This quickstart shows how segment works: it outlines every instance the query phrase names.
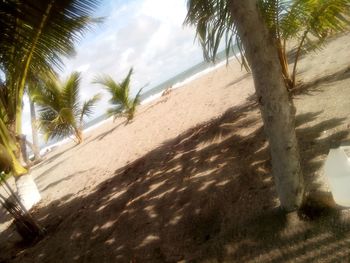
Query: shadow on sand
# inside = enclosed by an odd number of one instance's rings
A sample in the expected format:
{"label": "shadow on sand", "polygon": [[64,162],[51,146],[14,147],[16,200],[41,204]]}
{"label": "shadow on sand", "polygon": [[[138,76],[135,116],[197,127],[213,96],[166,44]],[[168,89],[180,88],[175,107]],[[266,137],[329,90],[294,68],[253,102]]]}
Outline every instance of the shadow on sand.
{"label": "shadow on sand", "polygon": [[[111,178],[97,186],[92,192],[84,196],[68,197],[64,200],[56,201],[36,212],[36,216],[48,230],[48,236],[34,246],[27,249],[14,258],[15,251],[0,256],[18,262],[119,262],[175,262],[183,260],[187,262],[220,262],[224,260],[242,262],[258,261],[263,262],[278,262],[295,259],[304,262],[321,259],[325,262],[342,261],[349,257],[350,227],[349,223],[341,217],[341,213],[327,214],[312,222],[295,223],[278,209],[278,203],[272,179],[270,175],[270,162],[267,143],[265,139],[256,104],[252,101],[240,106],[232,108],[220,117],[192,128],[175,138],[166,142],[129,165],[115,171]],[[343,119],[331,119],[311,126],[305,125],[314,120],[320,113],[316,112],[297,116],[298,134],[307,185],[317,188],[316,174],[323,162],[315,162],[315,158],[326,154],[331,144],[348,136],[348,132],[342,131],[333,133],[329,136],[321,136],[325,130],[333,129],[342,124]]]}
{"label": "shadow on sand", "polygon": [[324,84],[328,84],[333,82],[338,81],[344,80],[350,78],[350,67],[346,67],[338,71],[328,75],[326,75],[320,78],[317,78],[309,82],[301,84],[300,86],[291,91],[291,94],[295,96],[296,95],[304,94],[311,95],[316,91],[321,91],[322,89],[320,85]]}

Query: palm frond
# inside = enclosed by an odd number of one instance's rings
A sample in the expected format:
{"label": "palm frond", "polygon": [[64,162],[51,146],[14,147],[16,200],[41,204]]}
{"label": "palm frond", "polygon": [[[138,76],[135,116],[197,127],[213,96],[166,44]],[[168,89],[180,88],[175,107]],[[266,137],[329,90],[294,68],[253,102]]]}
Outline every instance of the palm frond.
{"label": "palm frond", "polygon": [[119,85],[121,87],[123,94],[123,98],[127,100],[124,101],[124,103],[130,102],[126,99],[129,98],[129,91],[131,76],[133,73],[133,68],[131,68],[128,73],[126,77]]}
{"label": "palm frond", "polygon": [[124,109],[121,105],[118,105],[111,107],[107,109],[107,116],[112,117],[113,115],[114,119],[123,114],[124,110]]}
{"label": "palm frond", "polygon": [[[184,23],[189,25],[196,26],[196,36],[202,46],[204,58],[209,61],[214,61],[215,63],[217,53],[221,42],[224,38],[227,58],[237,41],[239,42],[240,40],[236,33],[236,28],[233,22],[227,1],[221,0],[218,1],[214,0],[188,0],[188,12]],[[243,52],[242,56],[244,56]]]}
{"label": "palm frond", "polygon": [[90,29],[93,24],[100,21],[99,19],[92,19],[91,15],[99,3],[99,1],[88,0],[60,1],[45,0],[41,1],[27,0],[10,0],[0,2],[0,7],[1,17],[0,21],[1,27],[5,31],[2,37],[2,43],[0,46],[1,59],[3,63],[16,63],[13,59],[17,56],[25,56],[35,37],[42,21],[42,18],[46,15],[47,19],[44,25],[36,46],[34,51],[33,62],[31,66],[34,70],[38,65],[51,68],[53,65],[59,68],[63,65],[61,56],[69,56],[73,54],[74,50],[74,42],[80,40],[85,32]]}
{"label": "palm frond", "polygon": [[78,117],[80,112],[79,111],[80,107],[79,94],[79,87],[81,79],[80,73],[76,72],[73,72],[62,86],[61,95],[62,102],[62,106],[71,109],[74,116]]}
{"label": "palm frond", "polygon": [[92,19],[91,15],[97,6],[99,0],[71,0],[63,1],[45,0],[41,1],[27,0],[9,0],[0,2],[0,26],[2,30],[2,40],[0,44],[0,69],[6,76],[8,83],[7,88],[10,89],[13,95],[10,112],[15,112],[15,114],[8,114],[16,124],[16,131],[21,132],[21,119],[22,101],[27,77],[35,73],[44,71],[45,72],[51,69],[61,69],[63,64],[62,57],[66,57],[74,54],[74,43],[82,37],[86,30],[90,29],[92,25],[99,21],[98,19]]}
{"label": "palm frond", "polygon": [[80,112],[80,116],[79,120],[80,126],[82,126],[83,120],[83,119],[85,116],[87,117],[91,116],[95,107],[97,102],[101,99],[101,94],[96,94],[90,99],[84,102]]}
{"label": "palm frond", "polygon": [[107,92],[108,91],[112,96],[115,94],[119,92],[117,91],[121,89],[120,85],[113,80],[110,76],[106,75],[102,75],[100,76],[95,77],[92,83],[96,84],[100,84],[103,85]]}
{"label": "palm frond", "polygon": [[141,88],[136,95],[132,102],[132,108],[134,108],[135,110],[136,106],[138,106],[140,103],[141,93],[143,89],[144,88]]}
{"label": "palm frond", "polygon": [[39,111],[39,128],[43,131],[46,141],[50,139],[55,139],[53,138],[61,139],[65,138],[73,134],[76,125],[74,117],[71,112],[67,109],[63,109],[58,112],[49,107],[42,107]]}
{"label": "palm frond", "polygon": [[49,107],[58,112],[62,107],[63,105],[61,98],[61,86],[56,76],[52,75],[53,76],[48,76],[37,88],[32,91],[33,92],[31,96],[33,101],[39,105],[45,107]]}
{"label": "palm frond", "polygon": [[61,82],[53,76],[43,81],[44,85],[40,90],[40,94],[34,93],[33,99],[39,107],[39,129],[41,129],[45,135],[46,140],[53,138],[57,138],[62,139],[74,133],[78,138],[79,143],[82,139],[78,124],[82,122],[83,117],[91,114],[96,103],[100,98],[100,94],[96,95],[91,99],[87,101],[80,108],[79,95],[79,91],[80,73],[73,72],[65,82]]}
{"label": "palm frond", "polygon": [[129,98],[130,87],[131,77],[133,73],[133,68],[131,68],[126,77],[122,81],[118,83],[113,80],[110,76],[106,75],[96,77],[93,82],[94,83],[100,84],[104,86],[106,90],[110,93],[111,97],[109,101],[112,106],[107,112],[108,115],[112,115],[119,116],[121,113],[126,112],[134,111],[134,109],[138,103],[140,93],[142,89],[137,93],[136,101]]}

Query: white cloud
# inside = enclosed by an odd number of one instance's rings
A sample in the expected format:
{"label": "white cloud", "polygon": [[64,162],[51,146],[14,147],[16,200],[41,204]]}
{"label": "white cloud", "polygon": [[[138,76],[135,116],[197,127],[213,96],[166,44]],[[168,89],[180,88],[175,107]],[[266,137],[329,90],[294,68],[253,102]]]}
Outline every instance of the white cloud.
{"label": "white cloud", "polygon": [[[108,74],[118,81],[125,77],[131,66],[135,67],[132,82],[133,93],[147,83],[151,84],[146,88],[150,88],[178,74],[202,60],[202,53],[198,44],[194,42],[195,33],[193,28],[182,26],[186,15],[186,0],[147,0],[119,1],[110,0],[97,14],[106,17],[105,22],[87,36],[85,40],[77,46],[77,54],[74,58],[65,60],[66,67],[61,76],[66,76],[76,70],[82,72],[82,98],[86,99],[101,91],[101,86],[91,83],[95,76],[99,74]],[[94,117],[103,114],[108,106],[108,95],[105,95],[100,103]]]}
{"label": "white cloud", "polygon": [[84,64],[80,66],[76,69],[78,72],[83,72],[87,71],[90,67],[90,64]]}

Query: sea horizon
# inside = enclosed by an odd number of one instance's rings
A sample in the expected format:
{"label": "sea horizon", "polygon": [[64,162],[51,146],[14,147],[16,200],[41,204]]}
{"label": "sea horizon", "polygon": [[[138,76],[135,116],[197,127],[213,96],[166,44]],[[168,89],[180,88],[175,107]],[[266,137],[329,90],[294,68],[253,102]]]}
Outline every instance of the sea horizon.
{"label": "sea horizon", "polygon": [[[217,55],[216,62],[209,62],[204,60],[198,63],[182,72],[179,73],[167,80],[151,88],[144,93],[141,94],[141,105],[147,104],[161,97],[164,91],[169,88],[171,89],[175,89],[183,87],[186,84],[208,73],[217,68],[222,66],[234,57],[232,51],[228,59],[226,56],[226,50],[222,50]],[[39,145],[41,154],[44,154],[59,146],[69,142],[71,140],[71,136],[63,139],[54,139],[47,142],[43,142]],[[103,114],[86,122],[83,126],[83,132],[89,131],[94,129],[98,127],[113,117],[111,117],[106,114]],[[33,157],[31,149],[27,149],[29,157]],[[236,55],[238,51],[236,48]]]}

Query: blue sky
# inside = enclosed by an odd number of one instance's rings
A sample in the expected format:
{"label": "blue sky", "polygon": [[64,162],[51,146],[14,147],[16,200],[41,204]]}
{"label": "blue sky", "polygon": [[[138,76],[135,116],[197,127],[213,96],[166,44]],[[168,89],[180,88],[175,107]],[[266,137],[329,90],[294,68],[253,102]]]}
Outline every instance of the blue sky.
{"label": "blue sky", "polygon": [[[186,15],[186,0],[132,0],[128,1],[114,0],[104,0],[95,15],[105,17],[104,22],[86,35],[82,41],[76,45],[76,56],[65,60],[65,68],[61,75],[63,79],[73,71],[80,71],[82,75],[81,90],[81,99],[86,99],[97,93],[102,92],[103,98],[99,104],[93,117],[103,114],[107,109],[109,96],[99,85],[91,83],[95,76],[101,74],[109,74],[116,80],[120,80],[125,77],[130,67],[134,67],[134,74],[132,78],[132,91],[133,95],[141,87],[148,83],[150,88],[170,78],[203,60],[201,48],[195,39],[195,29],[187,26],[182,26]],[[25,103],[24,114],[23,132],[31,139],[31,133],[28,103]]]}

